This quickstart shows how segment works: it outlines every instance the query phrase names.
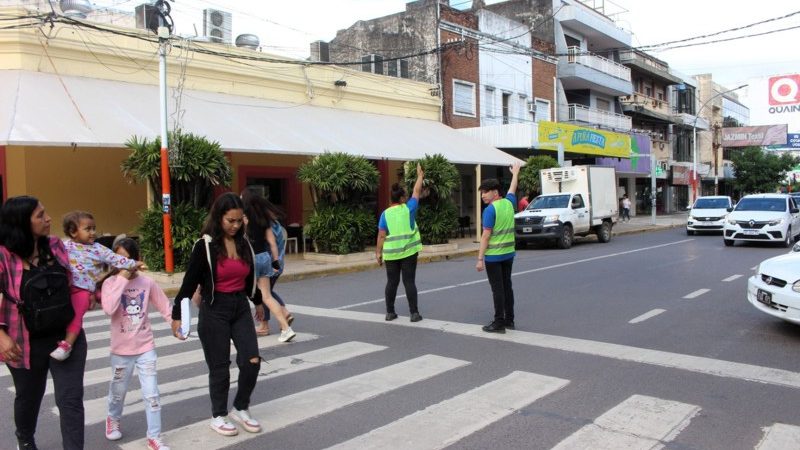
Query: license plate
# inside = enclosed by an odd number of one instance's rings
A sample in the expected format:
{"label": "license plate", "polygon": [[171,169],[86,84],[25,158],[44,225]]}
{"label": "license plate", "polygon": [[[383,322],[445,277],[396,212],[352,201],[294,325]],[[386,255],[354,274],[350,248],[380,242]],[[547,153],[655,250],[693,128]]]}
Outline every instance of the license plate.
{"label": "license plate", "polygon": [[758,235],[759,233],[759,231],[757,230],[743,230],[743,234],[746,235]]}
{"label": "license plate", "polygon": [[532,231],[532,227],[523,227],[522,229],[523,233],[531,233]]}
{"label": "license plate", "polygon": [[758,301],[764,304],[769,305],[772,303],[771,298],[771,293],[759,289],[758,288],[756,297]]}

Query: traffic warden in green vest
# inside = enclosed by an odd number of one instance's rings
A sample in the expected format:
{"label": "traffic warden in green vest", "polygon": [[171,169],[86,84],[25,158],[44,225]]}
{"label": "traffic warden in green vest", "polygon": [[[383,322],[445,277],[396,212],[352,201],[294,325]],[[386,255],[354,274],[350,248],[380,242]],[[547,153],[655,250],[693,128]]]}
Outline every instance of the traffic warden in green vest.
{"label": "traffic warden in green vest", "polygon": [[401,275],[409,305],[410,321],[415,322],[422,320],[418,310],[417,291],[415,280],[418,253],[422,247],[420,235],[415,219],[422,187],[424,173],[421,166],[417,163],[417,178],[413,189],[412,196],[409,200],[405,190],[398,182],[392,186],[391,195],[391,206],[381,214],[377,240],[376,257],[379,264],[386,263],[387,282],[385,289],[386,314],[385,321],[391,321],[398,317],[395,311],[395,298]]}
{"label": "traffic warden in green vest", "polygon": [[488,205],[483,211],[482,220],[483,229],[476,268],[479,272],[485,269],[492,292],[495,312],[493,322],[481,328],[486,332],[505,333],[506,329],[515,329],[514,316],[514,296],[511,277],[515,248],[515,230],[514,215],[517,202],[515,193],[517,188],[520,165],[517,161],[510,169],[512,177],[508,192],[504,198],[500,196],[501,185],[497,179],[484,179],[479,187],[482,201]]}

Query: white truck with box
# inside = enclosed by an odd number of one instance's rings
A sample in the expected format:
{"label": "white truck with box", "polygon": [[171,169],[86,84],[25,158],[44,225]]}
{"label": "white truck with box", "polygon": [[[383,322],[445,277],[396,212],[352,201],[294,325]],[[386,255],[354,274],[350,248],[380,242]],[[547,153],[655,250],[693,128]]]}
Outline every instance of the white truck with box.
{"label": "white truck with box", "polygon": [[585,236],[593,233],[597,235],[599,241],[604,243],[610,241],[613,227],[618,217],[617,183],[615,169],[611,167],[601,166],[573,166],[540,170],[542,194],[531,201],[527,208],[515,215],[515,237],[518,244],[523,245],[529,242],[540,241],[552,241],[560,248],[565,249],[571,248],[575,236]]}

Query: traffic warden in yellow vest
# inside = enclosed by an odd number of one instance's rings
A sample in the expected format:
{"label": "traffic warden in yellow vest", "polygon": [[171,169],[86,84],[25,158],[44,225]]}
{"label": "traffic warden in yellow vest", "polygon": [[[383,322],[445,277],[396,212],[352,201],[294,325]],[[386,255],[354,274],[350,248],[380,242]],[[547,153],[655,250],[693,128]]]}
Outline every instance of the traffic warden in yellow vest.
{"label": "traffic warden in yellow vest", "polygon": [[411,199],[407,199],[406,191],[400,184],[396,183],[392,186],[391,199],[392,205],[383,212],[380,218],[377,242],[376,257],[379,264],[386,263],[387,281],[385,289],[386,315],[385,320],[390,321],[398,318],[394,307],[397,289],[402,274],[403,282],[407,299],[409,304],[410,322],[416,322],[422,320],[418,307],[415,277],[418,253],[422,247],[420,235],[415,219],[422,187],[424,173],[421,166],[417,163],[417,177],[413,190]]}
{"label": "traffic warden in yellow vest", "polygon": [[515,193],[517,188],[520,163],[515,163],[510,169],[512,176],[512,180],[505,198],[500,196],[501,185],[497,179],[485,179],[479,187],[482,201],[488,205],[484,210],[482,217],[482,223],[483,229],[476,268],[479,272],[485,269],[492,292],[495,312],[493,322],[481,328],[486,332],[505,333],[505,329],[515,329],[514,316],[514,296],[511,279],[513,261],[515,254],[515,232],[514,215],[517,202]]}

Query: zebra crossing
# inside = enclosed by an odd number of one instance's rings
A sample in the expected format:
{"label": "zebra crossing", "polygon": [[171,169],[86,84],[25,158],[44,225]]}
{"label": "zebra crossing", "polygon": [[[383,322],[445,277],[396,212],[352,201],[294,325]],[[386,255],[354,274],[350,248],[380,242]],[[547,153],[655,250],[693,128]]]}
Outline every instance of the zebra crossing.
{"label": "zebra crossing", "polygon": [[[381,396],[437,378],[467,371],[477,362],[430,353],[426,353],[251,405],[251,414],[262,422],[263,432],[254,434],[242,432],[232,437],[219,436],[210,427],[207,407],[183,410],[185,419],[179,426],[169,427],[165,422],[164,439],[173,449],[210,449],[268,442],[270,434],[360,404],[378,408],[390,408],[381,401]],[[573,380],[512,368],[493,379],[476,383],[447,398],[427,403],[418,410],[394,419],[363,433],[344,437],[328,449],[381,449],[394,448],[439,449],[449,447],[513,416],[537,410],[537,403],[558,393],[569,392]],[[634,394],[554,440],[553,449],[643,449],[660,448],[677,439],[703,412],[703,406],[644,394]],[[259,381],[274,379],[278,384],[283,377],[312,372],[328,366],[344,364],[362,358],[370,358],[390,350],[387,346],[357,341],[325,343],[326,337],[300,332],[293,344],[279,344],[275,335],[259,338],[260,349],[281,348],[288,355],[268,359],[262,366]],[[208,393],[206,370],[183,372],[177,378],[173,372],[203,363],[203,355],[196,338],[181,342],[168,334],[168,328],[153,324],[160,358],[158,364],[162,409],[175,412],[184,401],[199,404]],[[102,358],[108,358],[108,319],[95,311],[86,316],[87,340],[91,341],[84,386],[89,387],[85,401],[87,433],[100,432],[107,413],[104,388],[111,378],[111,368],[103,366]],[[758,435],[756,450],[800,448],[800,425],[773,423],[752,431]],[[123,424],[128,417],[141,416],[145,406],[135,380],[126,396]],[[104,448],[139,449],[147,447],[143,431],[131,431],[120,442],[104,442]],[[186,348],[163,357],[164,349],[182,343]],[[231,378],[235,386],[238,369],[231,367]],[[46,395],[53,397],[52,384],[48,384]],[[58,416],[58,410],[52,406],[49,411]],[[7,377],[7,371],[0,371],[0,377]]]}

